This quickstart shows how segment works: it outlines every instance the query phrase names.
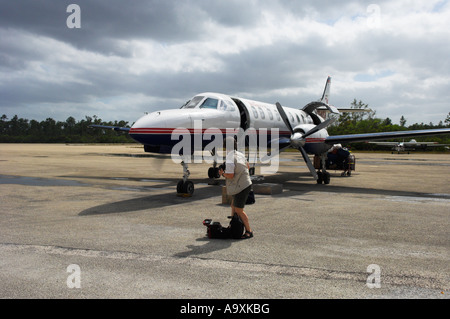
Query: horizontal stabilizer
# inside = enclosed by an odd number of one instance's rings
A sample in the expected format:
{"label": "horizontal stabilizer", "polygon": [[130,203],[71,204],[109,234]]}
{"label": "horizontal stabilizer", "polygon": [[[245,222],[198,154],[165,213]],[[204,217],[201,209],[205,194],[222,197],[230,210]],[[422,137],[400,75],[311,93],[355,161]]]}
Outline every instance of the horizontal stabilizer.
{"label": "horizontal stabilizer", "polygon": [[[372,109],[362,109],[344,108],[337,108],[338,112],[341,113],[357,113],[368,112],[372,112]],[[328,108],[324,107],[320,107],[316,109],[319,111],[324,111],[328,112],[330,111]]]}
{"label": "horizontal stabilizer", "polygon": [[332,113],[337,114],[339,114],[339,112],[338,108],[320,101],[313,101],[315,102],[311,102],[305,106],[304,106],[302,110],[309,114],[310,114],[315,110],[325,110]]}

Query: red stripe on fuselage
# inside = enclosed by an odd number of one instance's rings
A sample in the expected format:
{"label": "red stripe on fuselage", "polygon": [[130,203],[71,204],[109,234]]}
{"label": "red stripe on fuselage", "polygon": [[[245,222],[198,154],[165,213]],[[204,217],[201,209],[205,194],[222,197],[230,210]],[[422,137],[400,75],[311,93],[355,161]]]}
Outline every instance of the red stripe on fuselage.
{"label": "red stripe on fuselage", "polygon": [[[208,134],[224,134],[228,133],[226,129],[205,129],[181,128],[131,128],[129,134],[134,134],[157,135],[161,135],[172,134],[175,129],[180,131],[177,133],[181,133],[185,130],[189,131],[190,134],[205,134],[205,132]],[[315,138],[311,137],[306,139],[306,143],[324,143],[326,138]],[[270,132],[268,128],[267,130],[250,130],[246,133],[255,134],[266,134]],[[278,136],[290,136],[290,132],[286,131],[280,131]],[[228,130],[234,130],[233,128]]]}
{"label": "red stripe on fuselage", "polygon": [[[201,134],[205,133],[214,134],[214,133],[219,134],[224,134],[228,133],[228,130],[233,131],[236,129],[222,129],[214,128],[206,129],[182,128],[131,128],[129,132],[131,134],[171,134],[175,130],[188,130],[192,134]],[[271,131],[268,129],[266,130],[249,130],[246,132],[255,133],[267,133]],[[280,131],[279,134],[282,135],[290,135],[289,131]]]}

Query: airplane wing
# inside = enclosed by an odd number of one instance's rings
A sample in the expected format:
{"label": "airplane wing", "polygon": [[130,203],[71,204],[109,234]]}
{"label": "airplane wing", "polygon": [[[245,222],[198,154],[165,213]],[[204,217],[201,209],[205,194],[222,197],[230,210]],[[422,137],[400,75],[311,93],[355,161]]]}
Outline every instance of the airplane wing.
{"label": "airplane wing", "polygon": [[325,143],[332,144],[354,142],[359,142],[373,140],[380,140],[398,138],[412,137],[417,136],[425,136],[445,134],[450,134],[450,128],[443,128],[439,129],[421,130],[403,131],[383,132],[369,133],[357,134],[343,135],[329,136],[325,139]]}
{"label": "airplane wing", "polygon": [[400,143],[396,142],[369,142],[367,143],[373,144],[385,146],[396,146]]}
{"label": "airplane wing", "polygon": [[450,144],[427,144],[427,146],[432,147],[438,147],[445,146],[449,146]]}
{"label": "airplane wing", "polygon": [[435,147],[446,146],[449,144],[438,144],[438,142],[414,142],[416,143],[405,142],[404,145],[410,147],[408,146],[415,147],[413,146],[426,147]]}
{"label": "airplane wing", "polygon": [[108,129],[112,130],[119,131],[129,132],[130,128],[114,126],[97,125],[90,125],[89,127],[97,128]]}

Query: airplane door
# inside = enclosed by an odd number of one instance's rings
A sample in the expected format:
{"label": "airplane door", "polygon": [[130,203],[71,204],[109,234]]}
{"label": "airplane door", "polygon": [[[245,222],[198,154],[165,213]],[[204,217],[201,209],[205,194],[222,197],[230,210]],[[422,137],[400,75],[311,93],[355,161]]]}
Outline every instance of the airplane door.
{"label": "airplane door", "polygon": [[236,104],[239,110],[240,116],[240,126],[244,131],[248,129],[250,126],[250,119],[247,108],[245,106],[241,100],[233,98],[233,100]]}

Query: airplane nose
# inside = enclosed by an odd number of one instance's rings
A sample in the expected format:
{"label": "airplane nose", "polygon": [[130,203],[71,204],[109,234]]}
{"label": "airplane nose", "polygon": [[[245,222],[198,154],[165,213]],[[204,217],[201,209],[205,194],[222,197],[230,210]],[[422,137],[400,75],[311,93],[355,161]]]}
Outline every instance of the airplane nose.
{"label": "airplane nose", "polygon": [[166,122],[161,115],[161,111],[157,111],[159,112],[153,112],[149,114],[147,114],[138,119],[133,125],[131,129],[134,130],[140,130],[154,128],[165,128],[167,127]]}
{"label": "airplane nose", "polygon": [[175,128],[190,128],[191,122],[189,115],[182,112],[184,110],[167,110],[163,111],[158,111],[145,115],[136,121],[130,129],[129,134],[134,140],[144,145],[147,152],[169,153],[174,144],[174,140],[172,140],[172,133]]}
{"label": "airplane nose", "polygon": [[169,138],[171,132],[167,132],[167,126],[166,122],[161,115],[161,112],[152,112],[154,113],[147,114],[138,119],[132,126],[128,134],[135,140],[140,143],[144,145],[160,145],[163,140],[162,137],[169,133]]}

